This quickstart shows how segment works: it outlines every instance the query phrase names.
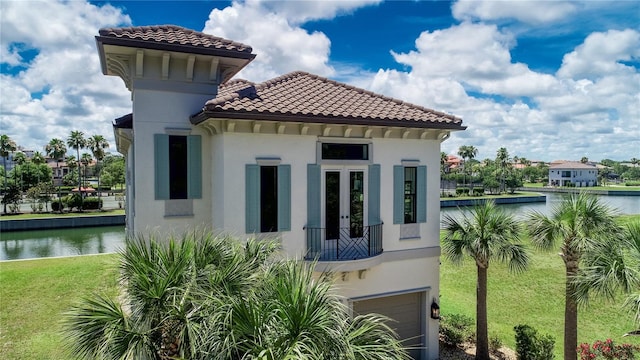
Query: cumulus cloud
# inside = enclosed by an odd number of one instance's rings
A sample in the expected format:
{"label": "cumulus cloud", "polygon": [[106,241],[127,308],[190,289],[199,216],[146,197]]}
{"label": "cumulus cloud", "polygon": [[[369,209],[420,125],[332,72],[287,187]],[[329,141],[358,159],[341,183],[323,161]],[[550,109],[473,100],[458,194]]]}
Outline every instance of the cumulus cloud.
{"label": "cumulus cloud", "polygon": [[535,24],[548,23],[560,20],[575,12],[578,9],[574,3],[565,1],[526,1],[522,0],[506,1],[484,0],[460,0],[452,5],[452,13],[455,18],[459,20],[469,20],[490,21],[511,19],[530,24]]}
{"label": "cumulus cloud", "polygon": [[[457,133],[442,146],[445,151],[454,154],[459,146],[471,144],[479,148],[481,157],[494,157],[497,149],[508,144],[511,154],[544,159],[566,158],[569,154],[615,158],[625,152],[624,146],[640,146],[640,124],[637,120],[640,114],[640,75],[636,68],[624,62],[637,60],[640,47],[638,32],[634,30],[614,30],[589,34],[582,43],[565,55],[562,65],[555,75],[533,71],[525,64],[512,61],[510,53],[516,41],[515,36],[493,24],[463,22],[449,28],[421,33],[415,43],[415,49],[406,53],[393,53],[394,59],[410,70],[381,69],[372,77],[368,87],[374,91],[461,116],[469,128],[464,132]],[[623,147],[611,146],[615,135],[615,143],[624,143]],[[611,139],[606,147],[606,138]]]}
{"label": "cumulus cloud", "polygon": [[332,76],[337,73],[329,63],[331,40],[322,32],[309,32],[300,26],[304,21],[332,18],[340,14],[344,14],[364,5],[376,3],[380,1],[361,0],[359,1],[297,1],[291,2],[275,1],[234,1],[231,6],[221,9],[213,9],[205,26],[203,32],[245,43],[252,46],[257,56],[250,66],[244,69],[239,76],[255,81],[260,81],[275,77],[296,70],[302,70],[325,76]]}
{"label": "cumulus cloud", "polygon": [[[0,41],[1,61],[7,70],[2,76],[0,84],[2,99],[0,106],[0,128],[20,145],[28,149],[40,151],[49,140],[55,137],[65,139],[71,130],[81,130],[87,137],[97,133],[106,137],[111,145],[111,151],[115,151],[111,120],[131,110],[130,95],[119,79],[102,75],[94,38],[100,27],[130,25],[131,19],[119,10],[109,5],[97,6],[81,1],[51,1],[37,2],[3,1],[1,7],[2,36]],[[35,14],[46,14],[46,21],[42,21],[42,17]]]}

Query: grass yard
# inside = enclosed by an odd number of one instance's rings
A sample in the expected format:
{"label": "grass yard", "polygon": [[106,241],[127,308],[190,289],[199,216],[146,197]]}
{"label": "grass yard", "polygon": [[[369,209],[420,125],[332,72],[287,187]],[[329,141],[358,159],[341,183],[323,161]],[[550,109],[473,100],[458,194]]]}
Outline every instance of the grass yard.
{"label": "grass yard", "polygon": [[0,350],[3,359],[38,360],[49,359],[53,360],[70,359],[64,348],[60,321],[64,312],[68,310],[71,304],[84,295],[94,291],[115,294],[116,288],[116,255],[97,255],[62,258],[0,262]]}
{"label": "grass yard", "polygon": [[[48,359],[57,360],[71,358],[64,349],[61,328],[62,314],[69,309],[70,305],[85,295],[96,291],[115,296],[117,283],[116,254],[47,259],[0,262],[0,350],[3,359],[38,360]],[[564,298],[564,267],[561,259],[555,253],[534,252],[531,266],[528,272],[517,275],[509,274],[505,267],[493,262],[489,270],[488,296],[489,334],[499,336],[508,347],[515,348],[513,326],[520,324],[527,324],[534,327],[541,333],[551,334],[556,340],[555,350],[557,359],[562,358]],[[625,332],[634,329],[631,317],[620,309],[620,302],[613,304],[594,301],[588,309],[580,310],[579,327],[579,342],[592,342],[599,339],[613,338],[616,342],[628,342],[640,344],[640,337],[620,338]],[[455,266],[442,257],[441,275],[440,304],[443,314],[460,313],[475,317],[475,290],[476,272],[475,265],[469,260],[462,266]],[[640,220],[640,215],[624,216],[621,221]]]}
{"label": "grass yard", "polygon": [[[495,262],[490,265],[488,277],[488,319],[490,336],[497,336],[510,348],[515,349],[514,326],[521,324],[533,326],[540,333],[552,335],[556,341],[554,350],[557,359],[561,359],[563,351],[564,301],[564,264],[556,251],[544,252],[534,250],[529,270],[521,274],[512,274],[503,266]],[[630,315],[621,309],[622,297],[615,303],[608,303],[594,299],[587,308],[579,309],[578,341],[592,343],[596,340],[612,339],[618,343],[626,342],[640,345],[640,337],[621,337],[624,333],[635,328]],[[462,266],[455,266],[443,256],[440,272],[440,304],[443,315],[454,313],[461,313],[475,318],[475,305],[476,271],[475,263],[466,259]],[[640,220],[640,215],[623,217],[622,222]]]}

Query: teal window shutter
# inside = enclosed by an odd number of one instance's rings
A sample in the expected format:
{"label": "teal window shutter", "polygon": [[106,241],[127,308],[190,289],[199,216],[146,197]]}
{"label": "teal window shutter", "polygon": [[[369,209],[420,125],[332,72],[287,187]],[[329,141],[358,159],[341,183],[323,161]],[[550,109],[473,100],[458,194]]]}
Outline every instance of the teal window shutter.
{"label": "teal window shutter", "polygon": [[198,199],[202,198],[202,160],[201,137],[200,135],[193,135],[187,137],[188,158],[187,163],[188,172],[187,176],[188,184],[188,198],[194,199],[192,198]]}
{"label": "teal window shutter", "polygon": [[260,169],[259,165],[251,164],[247,164],[245,171],[245,217],[246,233],[252,234],[253,233],[258,233],[260,229],[259,207],[260,191]]}
{"label": "teal window shutter", "polygon": [[369,165],[368,172],[368,225],[376,225],[382,223],[380,213],[380,164],[373,164]]}
{"label": "teal window shutter", "polygon": [[400,165],[396,165],[393,169],[393,224],[404,224],[404,167]]}
{"label": "teal window shutter", "polygon": [[170,198],[169,185],[170,178],[169,177],[169,135],[165,134],[154,134],[154,176],[155,198],[157,200],[165,200]]}
{"label": "teal window shutter", "polygon": [[318,228],[321,226],[321,188],[320,190],[321,173],[320,166],[316,164],[307,164],[307,227]]}
{"label": "teal window shutter", "polygon": [[426,183],[427,167],[425,166],[417,166],[417,178],[416,191],[417,207],[416,211],[417,213],[417,217],[416,221],[419,223],[427,222],[427,181]]}
{"label": "teal window shutter", "polygon": [[291,231],[291,165],[279,165],[278,170],[278,231]]}

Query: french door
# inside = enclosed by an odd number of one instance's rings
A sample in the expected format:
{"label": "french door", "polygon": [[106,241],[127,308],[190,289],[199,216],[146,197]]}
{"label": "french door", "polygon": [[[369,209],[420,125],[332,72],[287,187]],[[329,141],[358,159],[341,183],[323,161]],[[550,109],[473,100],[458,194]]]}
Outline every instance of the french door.
{"label": "french door", "polygon": [[322,178],[323,220],[325,231],[325,240],[338,240],[343,242],[363,238],[366,226],[367,212],[367,167],[357,167],[345,166],[343,167],[332,167],[324,169]]}

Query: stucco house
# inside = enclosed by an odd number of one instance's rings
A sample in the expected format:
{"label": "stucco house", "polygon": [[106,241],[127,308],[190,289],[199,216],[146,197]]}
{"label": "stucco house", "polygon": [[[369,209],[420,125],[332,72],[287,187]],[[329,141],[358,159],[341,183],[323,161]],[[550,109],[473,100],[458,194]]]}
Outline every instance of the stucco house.
{"label": "stucco house", "polygon": [[338,289],[355,313],[376,312],[395,318],[394,326],[407,345],[415,346],[415,359],[434,359],[438,357],[438,320],[429,318],[432,303],[439,303],[439,184],[440,144],[454,131],[464,130],[462,119],[304,72],[293,72],[258,84],[231,78],[255,57],[250,46],[172,25],[102,29],[96,38],[103,74],[120,76],[131,93],[133,112],[114,121],[117,149],[125,156],[127,167],[127,232],[177,233],[192,227],[206,227],[242,236],[277,236],[287,255],[311,262],[317,258],[316,271],[331,270],[337,274]]}
{"label": "stucco house", "polygon": [[587,187],[597,186],[597,182],[598,170],[596,166],[579,162],[574,162],[569,161],[565,162],[554,162],[549,167],[549,186],[564,186]]}

